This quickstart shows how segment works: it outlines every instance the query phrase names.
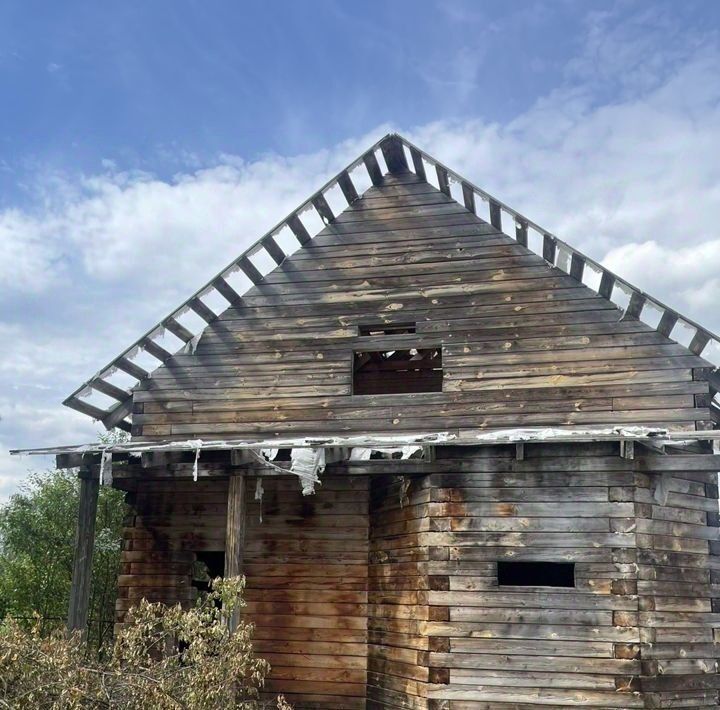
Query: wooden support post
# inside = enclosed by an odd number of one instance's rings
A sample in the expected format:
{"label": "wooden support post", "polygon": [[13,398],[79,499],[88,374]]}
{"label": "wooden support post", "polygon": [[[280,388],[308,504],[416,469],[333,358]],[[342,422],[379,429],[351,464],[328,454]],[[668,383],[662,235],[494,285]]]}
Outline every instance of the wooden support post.
{"label": "wooden support post", "polygon": [[[226,535],[224,577],[227,578],[242,575],[245,531],[245,476],[241,473],[232,473],[229,479],[227,505]],[[231,633],[235,631],[239,622],[240,610],[236,609],[227,622]]]}
{"label": "wooden support post", "polygon": [[417,176],[422,179],[426,181],[426,174],[424,165],[422,157],[419,151],[411,146],[410,150],[411,156],[413,163],[414,170]]}
{"label": "wooden support post", "polygon": [[440,165],[436,165],[436,171],[439,187],[442,192],[449,197],[451,197],[451,193],[448,173],[446,169]]}
{"label": "wooden support post", "polygon": [[490,221],[491,225],[501,232],[502,230],[502,214],[500,204],[490,199],[489,205]]}
{"label": "wooden support post", "polygon": [[461,183],[462,187],[463,199],[465,207],[474,214],[476,213],[476,209],[475,196],[474,191],[469,183],[464,181]]}
{"label": "wooden support post", "polygon": [[527,222],[523,221],[516,221],[516,240],[521,246],[526,247],[528,246],[528,226]]}
{"label": "wooden support post", "polygon": [[570,276],[581,282],[583,277],[585,265],[585,261],[583,257],[577,253],[573,252],[571,257]]}
{"label": "wooden support post", "polygon": [[666,309],[663,314],[656,328],[658,332],[667,337],[669,336],[677,322],[678,318],[677,314],[670,310]]}
{"label": "wooden support post", "polygon": [[94,546],[95,526],[99,487],[99,479],[94,476],[90,468],[81,468],[79,472],[80,484],[80,494],[71,590],[70,595],[67,628],[69,632],[79,630],[84,633],[87,626],[90,594],[92,562]]}
{"label": "wooden support post", "polygon": [[554,265],[556,256],[556,242],[555,238],[548,234],[543,234],[543,258],[548,262]]}
{"label": "wooden support post", "polygon": [[598,291],[598,294],[604,298],[610,299],[615,285],[615,277],[610,273],[606,271],[603,271]]}

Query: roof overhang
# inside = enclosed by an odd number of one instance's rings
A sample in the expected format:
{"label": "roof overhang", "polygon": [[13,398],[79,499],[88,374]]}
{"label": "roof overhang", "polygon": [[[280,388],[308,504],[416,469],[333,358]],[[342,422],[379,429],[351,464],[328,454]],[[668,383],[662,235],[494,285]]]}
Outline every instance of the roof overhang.
{"label": "roof overhang", "polygon": [[662,428],[631,426],[617,426],[602,428],[539,428],[503,429],[494,431],[464,430],[453,432],[432,432],[409,435],[393,435],[342,436],[257,439],[232,439],[206,440],[192,439],[177,441],[129,442],[111,444],[95,443],[44,448],[11,450],[12,455],[57,455],[59,468],[98,465],[104,456],[140,457],[144,454],[192,453],[218,451],[233,451],[273,449],[310,449],[367,448],[380,451],[409,446],[429,447],[448,446],[459,447],[561,443],[636,442],[661,452],[666,447],[687,447],[701,442],[720,443],[720,431],[673,431]]}
{"label": "roof overhang", "polygon": [[[172,358],[173,352],[157,341],[167,332],[182,348],[193,348],[204,328],[219,316],[203,299],[215,291],[227,305],[241,304],[242,296],[229,283],[230,276],[240,271],[250,288],[262,284],[264,277],[295,251],[314,239],[303,220],[305,212],[313,211],[322,224],[329,225],[335,218],[329,197],[330,191],[339,191],[349,206],[360,197],[353,178],[361,170],[373,185],[382,185],[384,172],[395,174],[410,171],[434,185],[447,195],[545,259],[547,263],[561,270],[622,308],[627,318],[638,318],[669,338],[684,330],[684,343],[695,355],[701,355],[710,341],[720,345],[720,337],[632,284],[464,178],[397,134],[388,134],[336,175],[173,311],[68,396],[63,404],[102,422],[107,429],[120,428],[130,432],[134,388],[150,376],[150,371],[133,361],[141,351],[147,353],[158,367]],[[196,333],[181,321],[188,310],[197,315],[202,324]],[[133,385],[121,387],[109,380],[118,369],[135,381]],[[720,391],[720,377],[708,361],[708,371],[713,391]],[[292,249],[284,249],[277,237],[281,232],[295,236]],[[91,401],[94,391],[101,394],[106,403],[98,404]]]}

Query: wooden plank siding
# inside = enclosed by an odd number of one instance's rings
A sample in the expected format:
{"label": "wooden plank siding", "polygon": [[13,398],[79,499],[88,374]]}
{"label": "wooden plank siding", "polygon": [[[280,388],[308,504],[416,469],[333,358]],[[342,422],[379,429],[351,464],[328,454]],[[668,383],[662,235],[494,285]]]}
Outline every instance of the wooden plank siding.
{"label": "wooden plank siding", "polygon": [[[525,444],[523,459],[517,459],[514,447],[439,447],[432,472],[400,476],[383,472],[383,464],[377,461],[371,474],[326,473],[315,495],[303,497],[295,477],[264,477],[262,501],[255,499],[257,478],[248,475],[244,571],[247,576],[247,620],[255,624],[255,649],[272,664],[267,693],[284,693],[296,708],[447,710],[663,708],[718,707],[720,623],[718,457],[699,454],[653,455],[636,446],[635,459],[621,458],[616,442],[603,444]],[[196,595],[190,572],[197,553],[224,550],[228,479],[152,480],[168,471],[145,469],[146,480],[137,480],[124,533],[117,620],[138,598],[190,604]],[[498,561],[574,562],[574,588],[499,586]]]}
{"label": "wooden plank siding", "polygon": [[[717,707],[720,678],[717,673],[720,629],[714,553],[718,544],[717,472],[695,469],[691,457],[649,457],[636,462],[618,457],[615,444],[567,446],[526,445],[524,461],[515,461],[509,448],[439,451],[443,465],[453,461],[456,473],[435,473],[414,484],[426,491],[426,504],[415,508],[427,514],[419,542],[429,560],[425,569],[432,581],[427,596],[431,619],[421,630],[433,641],[427,661],[438,682],[426,686],[429,708],[448,710],[539,708],[684,708]],[[498,586],[498,560],[575,562],[575,588]],[[659,503],[655,492],[661,477],[666,476],[665,503]]]}
{"label": "wooden plank siding", "polygon": [[[517,426],[633,424],[665,425],[688,430],[710,417],[706,407],[696,407],[694,395],[708,393],[707,383],[693,380],[693,371],[708,363],[636,319],[625,319],[616,307],[426,183],[408,174],[385,177],[334,219],[322,232],[260,281],[240,301],[207,326],[194,354],[176,354],[134,393],[133,436],[139,439],[176,439],[283,434],[378,433]],[[442,393],[383,396],[352,396],[352,351],[401,347],[442,346],[444,377]],[[416,334],[376,337],[358,336],[358,325],[416,322]]]}
{"label": "wooden plank siding", "polygon": [[[303,496],[296,477],[263,479],[263,501],[255,500],[256,480],[250,477],[246,483],[244,571],[247,580],[245,617],[255,624],[254,647],[258,655],[270,661],[273,668],[265,686],[269,694],[282,692],[295,708],[358,710],[365,707],[367,661],[368,485],[367,477],[325,477],[315,496]],[[198,553],[224,551],[228,479],[207,481],[139,481],[136,490],[127,497],[132,511],[125,522],[117,613],[120,624],[127,609],[141,598],[168,603],[192,603],[198,592],[191,584],[191,568]]]}
{"label": "wooden plank siding", "polygon": [[420,541],[420,533],[430,529],[430,519],[427,509],[427,490],[412,477],[372,476],[370,483],[370,526],[368,636],[368,662],[367,707],[371,710],[378,708],[426,708],[427,687],[430,676],[428,656],[431,640],[422,630],[429,619],[430,608],[426,597],[430,582],[427,569],[429,559],[428,550]]}

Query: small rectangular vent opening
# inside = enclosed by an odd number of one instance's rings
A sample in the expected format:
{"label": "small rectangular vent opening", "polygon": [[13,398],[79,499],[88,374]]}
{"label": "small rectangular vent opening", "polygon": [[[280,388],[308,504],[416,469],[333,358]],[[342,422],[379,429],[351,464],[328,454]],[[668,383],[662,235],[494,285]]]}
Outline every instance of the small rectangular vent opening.
{"label": "small rectangular vent opening", "polygon": [[575,588],[575,564],[562,562],[516,562],[498,561],[498,584],[510,586],[535,586]]}
{"label": "small rectangular vent opening", "polygon": [[442,358],[442,348],[418,349],[355,352],[353,367],[353,394],[357,395],[441,392],[443,379]]}
{"label": "small rectangular vent opening", "polygon": [[358,325],[358,332],[359,336],[378,336],[404,334],[412,334],[416,333],[416,323],[398,323],[396,324],[374,324]]}

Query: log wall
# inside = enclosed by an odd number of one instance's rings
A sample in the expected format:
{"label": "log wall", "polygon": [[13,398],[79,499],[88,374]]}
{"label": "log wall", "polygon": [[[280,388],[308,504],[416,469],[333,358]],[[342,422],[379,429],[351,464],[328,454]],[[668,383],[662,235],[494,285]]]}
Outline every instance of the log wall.
{"label": "log wall", "polygon": [[[430,475],[432,531],[422,536],[433,560],[431,573],[445,576],[444,591],[430,591],[427,598],[436,616],[447,620],[427,623],[426,634],[445,643],[444,652],[429,652],[430,668],[444,671],[444,682],[429,686],[430,707],[451,710],[538,708],[571,708],[716,707],[718,700],[717,649],[714,640],[720,618],[714,611],[713,569],[717,564],[711,554],[718,540],[716,472],[695,470],[708,464],[706,457],[651,457],[635,461],[619,458],[616,445],[528,446],[526,460],[515,461],[508,450],[456,451],[440,473]],[[576,588],[498,586],[496,561],[574,561]],[[653,498],[659,480],[664,479],[663,505]]]}
{"label": "log wall", "polygon": [[[139,438],[207,439],[305,434],[433,431],[530,426],[648,424],[695,430],[696,422],[709,420],[707,383],[696,378],[708,363],[617,307],[419,178],[409,175],[388,176],[381,186],[371,188],[309,243],[286,260],[206,328],[194,353],[178,353],[134,391],[133,436]],[[387,395],[353,395],[353,351],[442,348],[442,392]],[[417,333],[386,336],[360,336],[360,325],[416,324]]]}
{"label": "log wall", "polygon": [[[652,455],[637,449],[635,459],[620,458],[616,444],[527,445],[520,461],[513,447],[440,448],[431,474],[399,476],[383,473],[383,462],[369,462],[370,475],[326,474],[315,496],[302,497],[296,479],[264,478],[262,503],[254,500],[255,480],[249,478],[245,562],[249,619],[256,624],[256,649],[274,665],[267,690],[284,693],[297,708],[445,710],[528,710],[532,708],[697,708],[718,706],[720,615],[720,546],[716,457],[702,454]],[[227,481],[138,481],[124,535],[123,572],[120,578],[119,616],[141,596],[169,602],[192,600],[189,569],[197,552],[224,549]],[[575,588],[499,586],[496,566],[499,560],[575,563]]]}
{"label": "log wall", "polygon": [[[267,689],[284,695],[294,707],[331,710],[364,708],[367,664],[368,482],[366,477],[325,476],[315,495],[303,496],[297,478],[271,478],[262,480],[265,490],[262,503],[254,502],[249,506],[245,573],[247,577],[247,617],[256,625],[255,648],[273,667]],[[253,498],[254,482],[249,482],[249,498]]]}
{"label": "log wall", "polygon": [[[266,686],[269,692],[282,692],[295,708],[359,709],[365,707],[367,655],[368,485],[366,477],[326,477],[314,496],[303,497],[296,477],[263,479],[264,493],[262,502],[255,500],[255,479],[249,479],[244,570],[247,578],[246,617],[255,624],[255,650],[273,666]],[[129,494],[131,513],[126,520],[117,606],[119,622],[128,607],[143,597],[153,601],[190,603],[198,593],[191,585],[191,567],[198,553],[224,550],[228,481],[186,481],[138,481],[137,491]]]}
{"label": "log wall", "polygon": [[422,629],[429,618],[430,608],[427,602],[428,578],[428,551],[421,543],[420,534],[430,529],[429,490],[421,484],[426,479],[392,476],[371,476],[368,637],[368,708],[425,708],[429,673],[427,654],[431,642]]}

